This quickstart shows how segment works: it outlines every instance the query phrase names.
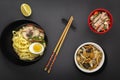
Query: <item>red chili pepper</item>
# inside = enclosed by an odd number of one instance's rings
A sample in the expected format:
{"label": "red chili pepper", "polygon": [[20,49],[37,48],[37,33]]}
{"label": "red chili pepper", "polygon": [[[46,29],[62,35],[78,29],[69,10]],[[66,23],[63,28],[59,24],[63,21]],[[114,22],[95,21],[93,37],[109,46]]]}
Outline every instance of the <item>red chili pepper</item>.
{"label": "red chili pepper", "polygon": [[95,10],[94,15],[98,14],[98,11],[96,11]]}

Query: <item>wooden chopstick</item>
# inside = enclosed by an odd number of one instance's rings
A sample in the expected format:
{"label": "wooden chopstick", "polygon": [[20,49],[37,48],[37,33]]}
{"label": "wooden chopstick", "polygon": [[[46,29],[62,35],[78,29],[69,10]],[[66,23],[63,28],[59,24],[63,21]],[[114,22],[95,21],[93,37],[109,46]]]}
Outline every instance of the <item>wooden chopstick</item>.
{"label": "wooden chopstick", "polygon": [[48,72],[49,74],[54,63],[59,52],[64,41],[70,27],[73,20],[73,17],[71,17],[69,22],[68,23],[66,27],[67,27],[67,28],[61,41],[61,44],[59,45],[54,58],[48,70]]}
{"label": "wooden chopstick", "polygon": [[[57,56],[63,43],[64,42],[65,38],[72,23],[73,20],[73,16],[71,16],[46,66],[45,66],[45,72],[48,69],[48,73],[50,73],[51,69],[56,59]],[[50,64],[51,60],[52,60],[52,58],[53,58],[53,60],[52,63]],[[50,68],[48,69],[48,67]],[[50,65],[50,67],[49,66]],[[54,58],[53,57],[54,57]]]}
{"label": "wooden chopstick", "polygon": [[44,70],[46,71],[47,70],[52,59],[55,55],[54,55],[62,39],[66,31],[67,27],[66,26],[57,44],[55,48],[52,53],[52,55],[51,55],[49,60],[48,61],[47,65],[46,65]]}

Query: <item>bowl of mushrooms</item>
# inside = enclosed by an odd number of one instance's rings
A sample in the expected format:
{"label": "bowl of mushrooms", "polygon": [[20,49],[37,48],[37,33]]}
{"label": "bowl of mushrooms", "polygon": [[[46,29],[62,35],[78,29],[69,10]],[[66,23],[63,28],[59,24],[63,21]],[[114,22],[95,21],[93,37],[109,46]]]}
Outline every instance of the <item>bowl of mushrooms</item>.
{"label": "bowl of mushrooms", "polygon": [[78,69],[86,73],[92,73],[97,71],[103,66],[105,59],[104,51],[103,50],[98,44],[91,42],[87,42],[82,44],[76,49],[74,56],[74,60],[76,65]]}

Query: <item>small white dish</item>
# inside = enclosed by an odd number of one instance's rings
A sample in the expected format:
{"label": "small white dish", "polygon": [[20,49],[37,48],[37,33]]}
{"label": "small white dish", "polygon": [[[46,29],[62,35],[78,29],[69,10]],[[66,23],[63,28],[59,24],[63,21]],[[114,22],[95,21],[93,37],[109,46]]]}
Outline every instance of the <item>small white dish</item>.
{"label": "small white dish", "polygon": [[[92,73],[97,71],[103,66],[105,59],[105,55],[103,50],[98,44],[91,42],[87,42],[82,44],[77,48],[77,50],[75,52],[74,56],[74,60],[76,65],[78,69],[86,73]],[[95,69],[89,70],[81,67],[78,63],[76,59],[77,53],[80,48],[86,45],[89,45],[90,43],[92,45],[101,51],[102,53],[102,58],[99,64]]]}

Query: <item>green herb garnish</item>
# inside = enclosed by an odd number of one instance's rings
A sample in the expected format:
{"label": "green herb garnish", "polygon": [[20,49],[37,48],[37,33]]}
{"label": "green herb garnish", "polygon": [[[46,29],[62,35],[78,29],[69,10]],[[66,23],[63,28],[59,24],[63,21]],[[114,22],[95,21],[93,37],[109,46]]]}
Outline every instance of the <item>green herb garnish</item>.
{"label": "green herb garnish", "polygon": [[37,36],[32,37],[33,40],[39,40],[41,39]]}

